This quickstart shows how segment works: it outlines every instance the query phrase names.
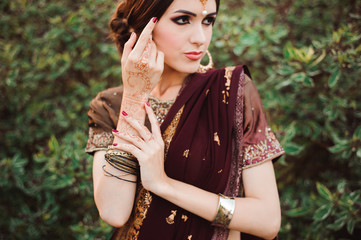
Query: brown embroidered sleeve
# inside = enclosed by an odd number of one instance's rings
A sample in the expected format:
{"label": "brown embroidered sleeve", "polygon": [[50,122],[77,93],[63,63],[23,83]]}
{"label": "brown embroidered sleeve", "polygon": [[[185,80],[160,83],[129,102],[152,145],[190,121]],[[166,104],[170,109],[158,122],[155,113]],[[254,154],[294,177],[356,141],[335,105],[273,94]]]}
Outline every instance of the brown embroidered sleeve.
{"label": "brown embroidered sleeve", "polygon": [[108,145],[112,144],[113,140],[112,129],[115,129],[118,121],[123,89],[122,90],[122,86],[108,89],[101,92],[90,102],[89,107],[88,115],[89,119],[89,136],[86,147],[85,151],[90,154],[94,154],[94,152],[102,150],[107,150]]}
{"label": "brown embroidered sleeve", "polygon": [[276,161],[284,152],[284,151],[279,142],[269,127],[266,118],[264,108],[263,106],[257,90],[252,80],[246,75],[244,89],[244,125],[243,123],[244,132],[242,144],[243,165],[243,169],[249,168],[260,164],[270,160]]}

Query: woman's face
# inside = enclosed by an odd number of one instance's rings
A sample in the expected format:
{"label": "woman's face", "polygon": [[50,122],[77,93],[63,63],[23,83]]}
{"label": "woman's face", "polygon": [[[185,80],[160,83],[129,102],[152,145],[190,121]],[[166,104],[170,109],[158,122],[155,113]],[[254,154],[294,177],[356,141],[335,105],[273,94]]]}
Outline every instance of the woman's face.
{"label": "woman's face", "polygon": [[207,0],[206,9],[208,13],[206,16],[202,15],[204,7],[200,0],[174,0],[156,25],[153,31],[153,39],[159,50],[163,52],[165,56],[165,69],[169,68],[179,72],[189,74],[197,71],[202,58],[205,54],[211,40],[212,34],[212,28],[216,15],[216,4],[215,0]]}

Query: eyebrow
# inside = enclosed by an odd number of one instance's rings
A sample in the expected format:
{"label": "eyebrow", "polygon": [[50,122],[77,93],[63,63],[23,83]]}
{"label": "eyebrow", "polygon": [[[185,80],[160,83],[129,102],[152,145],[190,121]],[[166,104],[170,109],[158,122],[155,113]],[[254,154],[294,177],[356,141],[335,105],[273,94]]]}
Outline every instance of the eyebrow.
{"label": "eyebrow", "polygon": [[[186,10],[178,10],[174,12],[177,13],[182,13],[190,15],[195,17],[198,15],[194,13]],[[207,16],[211,15],[215,15],[218,13],[215,12],[207,14]]]}

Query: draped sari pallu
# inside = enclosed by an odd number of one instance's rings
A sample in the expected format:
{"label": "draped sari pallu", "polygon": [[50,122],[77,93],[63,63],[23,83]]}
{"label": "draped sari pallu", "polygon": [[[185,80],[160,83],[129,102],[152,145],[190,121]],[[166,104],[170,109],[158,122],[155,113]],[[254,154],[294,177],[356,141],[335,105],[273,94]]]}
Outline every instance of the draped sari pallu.
{"label": "draped sari pallu", "polygon": [[[165,147],[165,172],[169,177],[192,185],[216,194],[221,193],[234,196],[238,195],[239,180],[231,186],[230,179],[232,168],[236,168],[236,173],[232,175],[240,178],[240,164],[232,162],[232,139],[234,120],[234,115],[238,86],[244,87],[239,82],[244,80],[244,70],[248,73],[247,69],[241,66],[224,69],[211,70],[204,74],[194,73],[189,81],[170,109],[161,126]],[[141,240],[168,239],[203,239],[226,239],[229,230],[213,227],[210,222],[179,207],[147,191],[138,183],[133,213],[127,224],[114,234],[112,239],[137,239]]]}

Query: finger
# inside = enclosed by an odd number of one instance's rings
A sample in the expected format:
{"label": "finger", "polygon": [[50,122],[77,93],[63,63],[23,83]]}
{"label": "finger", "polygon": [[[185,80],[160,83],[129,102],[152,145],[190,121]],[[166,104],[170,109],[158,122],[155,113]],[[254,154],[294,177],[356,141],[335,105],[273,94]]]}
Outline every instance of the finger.
{"label": "finger", "polygon": [[131,135],[124,133],[114,132],[113,130],[113,135],[119,138],[120,139],[124,140],[129,143],[134,145],[140,149],[142,150],[144,147],[144,141],[139,137],[135,135]]}
{"label": "finger", "polygon": [[150,50],[149,57],[149,62],[151,65],[155,65],[156,63],[157,53],[157,49],[156,45],[152,40],[150,46],[149,52]]}
{"label": "finger", "polygon": [[157,51],[157,58],[156,63],[158,67],[159,67],[161,72],[163,72],[164,66],[164,53],[160,51]]}
{"label": "finger", "polygon": [[151,123],[151,127],[153,135],[157,141],[163,141],[160,128],[155,114],[152,109],[149,105],[148,101],[145,105],[145,109],[148,115],[150,123]]}
{"label": "finger", "polygon": [[134,49],[134,57],[136,58],[140,58],[144,50],[148,43],[148,40],[151,39],[152,35],[152,32],[156,23],[157,18],[152,18],[149,22],[145,27],[139,37],[138,41],[135,46]]}
{"label": "finger", "polygon": [[134,32],[133,31],[130,37],[126,43],[124,45],[121,61],[123,62],[121,63],[125,63],[130,53],[131,52],[136,41],[136,33]]}
{"label": "finger", "polygon": [[133,145],[131,144],[119,143],[113,147],[115,148],[113,149],[117,149],[126,152],[130,153],[139,160],[140,158],[141,160],[142,152],[140,149]]}
{"label": "finger", "polygon": [[145,141],[150,141],[153,137],[152,135],[147,128],[143,125],[142,125],[136,120],[130,117],[124,112],[122,112],[123,117],[131,127],[133,127],[139,134],[141,138]]}

